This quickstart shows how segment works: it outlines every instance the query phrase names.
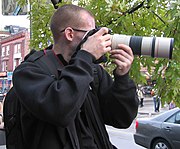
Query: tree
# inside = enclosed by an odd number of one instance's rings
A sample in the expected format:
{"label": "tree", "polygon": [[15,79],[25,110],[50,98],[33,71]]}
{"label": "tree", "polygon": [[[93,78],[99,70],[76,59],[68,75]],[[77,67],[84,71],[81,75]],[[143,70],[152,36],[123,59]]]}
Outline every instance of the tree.
{"label": "tree", "polygon": [[[150,76],[152,80],[156,80],[156,84],[154,88],[157,90],[157,95],[158,93],[161,97],[163,103],[165,101],[170,102],[173,98],[177,105],[180,105],[180,100],[178,99],[180,96],[180,61],[178,55],[180,55],[180,1],[170,0],[160,0],[156,1],[150,0],[130,0],[126,1],[122,0],[96,0],[96,2],[93,0],[80,0],[78,5],[85,7],[91,11],[92,11],[96,18],[98,26],[105,26],[113,30],[113,33],[141,36],[150,36],[169,37],[173,37],[175,40],[173,55],[173,59],[154,58],[143,56],[135,56],[135,58],[130,74],[137,84],[145,84],[146,80],[140,71],[141,67],[146,67]],[[55,11],[52,3],[47,3],[47,0],[30,0],[31,8],[30,12],[31,26],[31,48],[40,49],[47,46],[50,43],[52,43],[52,38],[51,33],[49,27],[49,23],[51,15]],[[105,64],[108,70],[112,70],[113,66],[110,61]],[[21,5],[25,4],[27,0],[18,0]],[[63,2],[58,5],[61,5],[68,2]]]}

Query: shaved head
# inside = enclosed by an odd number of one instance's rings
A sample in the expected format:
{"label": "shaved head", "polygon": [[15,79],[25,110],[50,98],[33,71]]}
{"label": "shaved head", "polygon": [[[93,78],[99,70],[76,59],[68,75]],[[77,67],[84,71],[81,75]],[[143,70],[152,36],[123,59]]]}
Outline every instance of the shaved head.
{"label": "shaved head", "polygon": [[87,16],[94,18],[94,17],[91,12],[81,7],[75,5],[69,4],[68,5],[64,5],[61,7],[59,7],[52,17],[50,27],[53,35],[54,41],[58,40],[59,36],[60,36],[60,32],[66,28],[67,27],[77,28],[81,28],[86,25],[87,20]]}

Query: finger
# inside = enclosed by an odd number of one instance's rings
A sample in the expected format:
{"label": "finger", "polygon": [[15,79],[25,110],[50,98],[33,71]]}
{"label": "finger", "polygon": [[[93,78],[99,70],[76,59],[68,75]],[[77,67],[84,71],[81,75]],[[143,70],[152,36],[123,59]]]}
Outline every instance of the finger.
{"label": "finger", "polygon": [[125,51],[130,55],[133,57],[134,56],[133,53],[132,49],[128,46],[124,44],[119,44],[118,46],[119,48],[124,50]]}
{"label": "finger", "polygon": [[123,70],[126,64],[124,62],[117,60],[113,60],[113,63],[117,65],[118,69]]}
{"label": "finger", "polygon": [[101,27],[103,28],[99,28],[101,29],[94,34],[94,35],[101,36],[107,34],[108,34],[109,29],[105,27]]}
{"label": "finger", "polygon": [[119,54],[113,54],[115,55],[110,55],[110,59],[111,58],[115,60],[116,59],[120,61],[125,62],[127,58],[126,58],[123,56]]}
{"label": "finger", "polygon": [[110,50],[111,52],[111,46],[107,46],[105,49],[105,53],[109,52]]}
{"label": "finger", "polygon": [[118,50],[120,49],[116,50],[111,50],[110,53],[112,58],[121,59],[119,60],[125,61],[127,59],[131,61],[133,61],[134,57],[132,54],[132,56],[127,53],[126,51],[122,50]]}
{"label": "finger", "polygon": [[129,55],[133,56],[133,54],[132,49],[128,46],[124,44],[118,44],[118,48],[123,50],[126,51]]}
{"label": "finger", "polygon": [[113,61],[118,67],[122,68],[124,64],[122,63],[125,63],[116,59]]}
{"label": "finger", "polygon": [[113,35],[107,34],[106,34],[102,36],[102,39],[106,41],[111,41],[111,36]]}
{"label": "finger", "polygon": [[121,70],[129,68],[131,64],[129,63],[131,62],[123,62],[117,59],[116,58],[113,62],[117,65],[118,69],[122,69]]}
{"label": "finger", "polygon": [[107,40],[106,42],[105,40],[105,47],[110,47],[111,49],[111,40]]}
{"label": "finger", "polygon": [[[120,63],[125,65],[126,66],[127,65],[128,66],[132,64],[132,61],[129,59],[127,59],[122,56],[118,56],[117,58],[114,58],[114,61],[117,62],[116,64],[119,64]],[[118,62],[119,62],[119,63],[118,63]]]}

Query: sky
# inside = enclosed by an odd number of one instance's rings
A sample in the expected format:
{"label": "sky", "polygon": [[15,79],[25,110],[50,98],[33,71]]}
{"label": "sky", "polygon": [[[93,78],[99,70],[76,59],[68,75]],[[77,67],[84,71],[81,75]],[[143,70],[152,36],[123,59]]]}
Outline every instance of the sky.
{"label": "sky", "polygon": [[30,22],[28,18],[27,19],[27,15],[21,15],[17,16],[0,16],[0,30],[4,30],[4,27],[7,25],[14,25],[27,28],[29,29],[30,27]]}

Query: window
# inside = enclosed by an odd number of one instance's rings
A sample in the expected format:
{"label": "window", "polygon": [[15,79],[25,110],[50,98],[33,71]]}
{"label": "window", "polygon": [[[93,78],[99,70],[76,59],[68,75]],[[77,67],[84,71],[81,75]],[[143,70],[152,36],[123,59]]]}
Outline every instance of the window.
{"label": "window", "polygon": [[17,67],[20,63],[20,59],[15,59],[15,67]]}
{"label": "window", "polygon": [[179,111],[176,115],[175,119],[175,123],[178,124],[180,124],[180,113]]}
{"label": "window", "polygon": [[7,71],[7,61],[3,61],[2,64],[2,71]]}
{"label": "window", "polygon": [[6,56],[8,56],[10,51],[10,47],[9,44],[6,48]]}
{"label": "window", "polygon": [[14,58],[13,65],[13,69],[14,69],[21,63],[21,59],[20,58],[16,58],[15,60]]}
{"label": "window", "polygon": [[179,112],[175,114],[165,121],[171,123],[180,124],[180,112]]}
{"label": "window", "polygon": [[2,9],[3,15],[19,15],[17,14],[26,15],[27,13],[27,6],[26,6],[22,8],[19,7],[17,3],[17,0],[3,0],[2,3]]}
{"label": "window", "polygon": [[2,57],[5,56],[5,47],[2,47],[2,54],[1,55]]}
{"label": "window", "polygon": [[14,47],[14,54],[21,53],[21,44],[16,44]]}

